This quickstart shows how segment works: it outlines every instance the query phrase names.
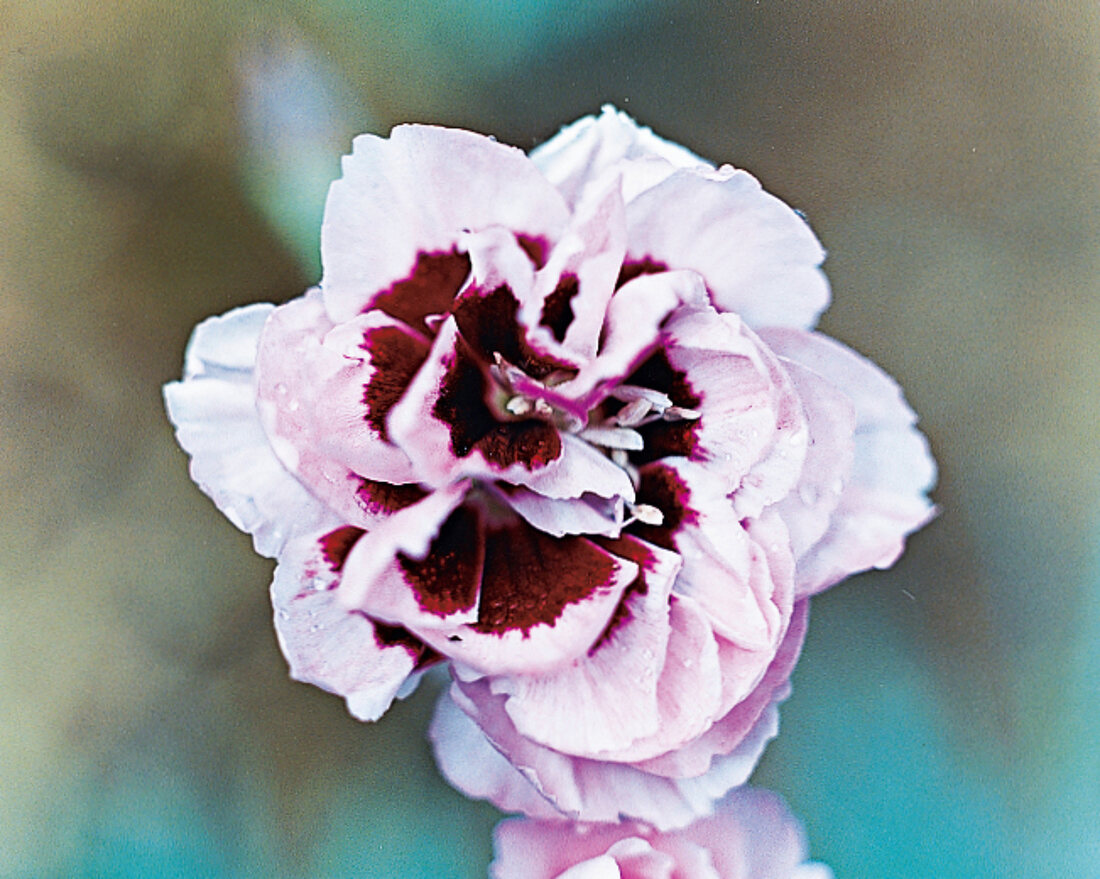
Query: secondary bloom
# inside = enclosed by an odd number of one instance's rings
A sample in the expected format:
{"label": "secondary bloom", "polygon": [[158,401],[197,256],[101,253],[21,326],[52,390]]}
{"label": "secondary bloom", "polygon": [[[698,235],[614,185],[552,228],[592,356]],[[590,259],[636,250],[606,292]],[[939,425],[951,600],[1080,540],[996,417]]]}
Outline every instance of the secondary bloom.
{"label": "secondary bloom", "polygon": [[[272,590],[279,639],[295,676],[343,695],[355,716],[374,720],[425,666],[448,659],[456,681],[434,727],[438,757],[453,781],[506,807],[608,821],[624,814],[664,825],[685,823],[746,777],[775,725],[775,710],[802,642],[806,597],[859,570],[893,563],[907,533],[928,519],[932,460],[896,385],[868,361],[809,329],[828,300],[820,247],[805,222],[743,171],[712,166],[609,109],[564,131],[530,156],[474,133],[424,126],[398,126],[388,139],[360,136],[329,195],[322,232],[322,285],[285,306],[254,305],[199,325],[188,348],[184,380],[165,389],[168,407],[197,482],[278,566]],[[483,753],[484,772],[468,758]]]}
{"label": "secondary bloom", "polygon": [[698,820],[681,830],[661,833],[638,823],[588,825],[560,822],[511,819],[500,823],[494,831],[496,858],[490,868],[491,879],[831,879],[833,873],[823,864],[806,861],[807,853],[803,830],[778,796],[768,791],[741,787],[716,806],[714,816]]}

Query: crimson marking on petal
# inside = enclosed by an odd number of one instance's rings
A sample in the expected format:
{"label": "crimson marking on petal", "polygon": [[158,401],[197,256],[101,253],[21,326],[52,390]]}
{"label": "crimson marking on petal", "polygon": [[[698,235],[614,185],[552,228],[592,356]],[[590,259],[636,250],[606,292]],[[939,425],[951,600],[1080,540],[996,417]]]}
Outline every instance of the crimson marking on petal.
{"label": "crimson marking on petal", "polygon": [[376,294],[370,307],[379,309],[415,329],[432,335],[430,328],[424,323],[424,318],[433,314],[444,314],[451,308],[454,298],[470,273],[471,265],[468,255],[454,249],[450,251],[419,252],[409,278],[395,282],[389,289]]}
{"label": "crimson marking on petal", "polygon": [[640,481],[637,491],[637,502],[653,505],[663,513],[663,523],[657,526],[634,522],[629,527],[631,533],[644,540],[666,549],[676,551],[673,535],[684,525],[694,525],[698,523],[698,513],[689,505],[690,491],[680,477],[673,469],[658,464],[643,468],[640,472]]}
{"label": "crimson marking on petal", "polygon": [[528,471],[543,467],[560,456],[562,451],[561,439],[556,429],[548,423],[535,419],[501,422],[495,418],[485,402],[488,381],[482,368],[464,346],[460,345],[443,378],[438,397],[432,409],[432,415],[449,426],[452,452],[459,458],[467,457],[475,448],[492,464],[503,469],[520,462]]}
{"label": "crimson marking on petal", "polygon": [[442,616],[469,609],[474,605],[482,575],[485,548],[482,536],[480,518],[476,510],[466,507],[458,507],[445,521],[431,545],[428,555],[421,562],[399,553],[398,560],[406,579],[420,606],[425,612]]}
{"label": "crimson marking on petal", "polygon": [[537,270],[544,267],[549,246],[546,240],[540,236],[533,236],[521,233],[516,233],[515,237],[519,245],[527,255]]}
{"label": "crimson marking on petal", "polygon": [[[698,442],[697,432],[700,420],[681,420],[677,421],[656,421],[636,429],[643,435],[644,450],[632,453],[632,460],[638,465],[669,456],[681,456],[694,458]],[[671,364],[665,351],[658,349],[626,380],[626,384],[637,385],[665,393],[672,401],[675,406],[687,409],[698,409],[704,398],[692,388],[684,372],[675,369]]]}
{"label": "crimson marking on petal", "polygon": [[553,623],[569,605],[583,600],[610,586],[618,566],[612,557],[584,538],[574,537],[554,538],[521,522],[511,526],[490,531],[486,537],[486,562],[477,622],[472,628],[483,634],[499,634],[518,629],[526,635],[536,625]]}
{"label": "crimson marking on petal", "polygon": [[668,266],[664,263],[647,256],[640,260],[629,260],[623,262],[616,284],[616,289],[642,275],[660,273],[668,270]]}
{"label": "crimson marking on petal", "polygon": [[394,626],[381,623],[372,619],[375,642],[382,649],[401,645],[415,659],[414,670],[418,671],[436,663],[443,659],[442,655],[422,642],[406,629],[400,626]]}
{"label": "crimson marking on petal", "polygon": [[348,555],[354,545],[365,532],[363,529],[351,525],[338,528],[320,538],[319,543],[323,558],[333,572],[340,573]]}
{"label": "crimson marking on petal", "polygon": [[579,293],[579,280],[574,274],[562,274],[556,287],[545,299],[539,321],[540,325],[550,329],[554,337],[559,343],[564,341],[568,329],[574,319],[575,315],[570,302]]}
{"label": "crimson marking on petal", "polygon": [[544,353],[535,350],[526,340],[518,321],[519,303],[512,291],[504,284],[487,293],[472,287],[465,291],[454,308],[453,314],[460,333],[475,353],[486,363],[493,363],[496,353],[531,376],[539,380],[559,368],[571,368],[569,364],[557,360]]}
{"label": "crimson marking on petal", "polygon": [[363,401],[367,410],[364,418],[384,440],[388,440],[386,421],[388,413],[400,399],[411,381],[428,356],[429,348],[424,341],[397,327],[383,326],[366,330],[361,348],[369,352],[373,373],[364,387]]}
{"label": "crimson marking on petal", "polygon": [[588,653],[590,657],[611,638],[615,631],[632,619],[633,615],[628,605],[629,598],[634,595],[645,595],[649,591],[645,573],[656,563],[653,554],[638,540],[628,536],[615,539],[597,536],[589,538],[614,555],[629,559],[638,565],[638,571],[634,579],[625,589],[618,604],[604,629],[589,649]]}
{"label": "crimson marking on petal", "polygon": [[355,493],[365,510],[373,515],[387,515],[409,506],[427,497],[428,492],[413,484],[394,484],[360,477],[360,485]]}

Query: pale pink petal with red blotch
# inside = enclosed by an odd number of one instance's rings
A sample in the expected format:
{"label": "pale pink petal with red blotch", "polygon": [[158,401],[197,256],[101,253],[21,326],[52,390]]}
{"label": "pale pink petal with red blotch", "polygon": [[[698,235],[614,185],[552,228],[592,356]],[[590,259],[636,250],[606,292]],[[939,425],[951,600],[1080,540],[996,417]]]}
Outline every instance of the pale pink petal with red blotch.
{"label": "pale pink petal with red blotch", "polygon": [[428,360],[415,377],[401,401],[391,411],[388,423],[389,436],[408,454],[423,482],[438,486],[463,477],[494,479],[528,487],[549,497],[579,497],[588,491],[603,497],[633,497],[633,488],[624,471],[585,443],[538,418],[506,418],[492,407],[504,405],[486,399],[497,390],[485,367],[460,334],[456,317],[449,317],[441,324]]}
{"label": "pale pink petal with red blotch", "polygon": [[644,540],[682,555],[684,564],[674,590],[699,602],[718,634],[757,655],[761,674],[783,633],[791,604],[790,566],[785,584],[781,575],[783,568],[772,571],[768,555],[747,533],[721,488],[704,468],[682,458],[667,458],[640,468],[639,502],[658,508],[664,516],[661,525],[634,524],[632,531]]}
{"label": "pale pink petal with red blotch", "polygon": [[638,260],[651,259],[674,269],[694,269],[705,278],[716,308],[738,314],[750,327],[780,326],[810,328],[829,302],[829,286],[819,267],[825,254],[807,223],[786,204],[763,190],[757,180],[748,173],[725,166],[716,173],[687,169],[677,171],[627,204],[628,258]]}
{"label": "pale pink petal with red blotch", "polygon": [[[755,732],[777,729],[777,705],[789,694],[789,679],[802,648],[808,621],[808,602],[803,601],[795,605],[790,622],[783,639],[762,677],[750,692],[730,707],[706,732],[679,748],[638,764],[638,768],[650,773],[674,779],[703,777],[715,762],[725,755],[743,749]],[[742,649],[719,637],[719,657],[724,679],[737,680],[743,660]],[[759,743],[761,751],[767,739]]]}
{"label": "pale pink petal with red blotch", "polygon": [[281,463],[270,446],[256,407],[253,373],[260,330],[275,306],[259,304],[233,310],[222,316],[210,318],[197,326],[188,344],[183,381],[166,384],[163,397],[179,443],[191,457],[190,470],[193,479],[237,527],[252,535],[257,552],[270,558],[279,554],[287,541],[320,528],[330,513]]}
{"label": "pale pink petal with red blotch", "polygon": [[587,186],[596,180],[602,183],[608,175],[621,175],[624,199],[628,201],[640,192],[657,184],[678,168],[697,168],[701,170],[713,170],[713,166],[683,147],[657,136],[648,128],[640,126],[626,114],[610,106],[604,106],[599,116],[589,116],[571,124],[531,152],[530,158],[559,190],[571,206],[577,204]]}
{"label": "pale pink petal with red blotch", "polygon": [[361,720],[375,720],[385,712],[409,676],[424,664],[437,658],[433,652],[406,631],[377,623],[342,603],[336,595],[347,553],[363,533],[360,529],[344,526],[325,533],[298,539],[287,545],[281,556],[271,589],[278,640],[289,664],[292,677],[345,697],[350,712]]}
{"label": "pale pink petal with red blotch", "polygon": [[[636,565],[636,578],[597,636],[582,655],[555,671],[541,675],[495,675],[478,684],[460,680],[458,684],[472,699],[505,697],[503,705],[518,733],[560,752],[602,759],[610,758],[639,740],[655,736],[665,718],[661,703],[661,681],[674,631],[671,623],[680,621],[681,613],[670,621],[669,593],[681,563],[674,554],[630,538],[603,542],[613,553],[630,558]],[[693,631],[691,639],[698,648],[709,633]],[[707,692],[704,686],[697,695],[705,709]],[[717,673],[716,648],[713,671]]]}
{"label": "pale pink petal with red blotch", "polygon": [[582,364],[597,354],[609,299],[615,290],[626,247],[625,215],[618,179],[614,177],[588,193],[578,206],[562,238],[550,252],[546,266],[539,271],[533,299],[521,315],[524,325],[532,328],[532,337],[549,350],[562,349]]}
{"label": "pale pink petal with red blotch", "polygon": [[401,484],[416,482],[417,475],[405,453],[387,440],[384,418],[398,398],[403,379],[411,378],[429,351],[426,340],[379,312],[335,328],[326,315],[320,294],[315,290],[274,310],[260,338],[256,370],[256,400],[270,442],[285,467],[349,522],[369,527],[373,522],[357,495],[360,478]]}
{"label": "pale pink petal with red blotch", "polygon": [[624,284],[610,299],[604,324],[604,331],[598,355],[580,369],[575,377],[555,388],[562,396],[574,401],[578,411],[587,412],[605,398],[615,385],[625,381],[631,373],[659,343],[662,324],[678,308],[685,304],[700,304],[705,302],[705,290],[701,278],[693,272],[664,272],[640,276]]}
{"label": "pale pink petal with red blotch", "polygon": [[321,250],[324,273],[322,281],[326,305],[333,319],[342,322],[371,307],[386,307],[386,297],[397,312],[407,307],[395,301],[409,294],[420,299],[424,290],[392,291],[392,284],[411,276],[421,254],[449,254],[465,230],[476,231],[497,225],[527,236],[554,242],[568,221],[568,210],[560,195],[522,151],[468,131],[404,124],[393,129],[388,139],[363,134],[354,140],[352,154],[343,159],[341,178],[330,186],[321,233]]}
{"label": "pale pink petal with red blotch", "polygon": [[905,536],[927,523],[936,512],[926,495],[936,479],[936,469],[925,438],[916,428],[916,417],[895,381],[869,361],[839,343],[818,334],[770,330],[763,336],[776,352],[823,377],[851,399],[855,411],[854,466],[824,535],[797,562],[798,593],[803,596],[817,592],[852,574],[873,567],[889,567],[903,551]]}
{"label": "pale pink petal with red blotch", "polygon": [[[720,314],[708,305],[679,309],[670,318],[663,331],[664,345],[629,381],[666,392],[676,406],[696,412],[699,418],[657,422],[641,430],[646,441],[644,460],[679,454],[707,465],[713,477],[722,481],[728,493],[738,489],[744,496],[740,516],[757,515],[765,504],[785,495],[797,481],[809,436],[797,396],[778,361],[763,344],[735,315]],[[749,508],[749,497],[756,499],[755,508]]]}
{"label": "pale pink petal with red blotch", "polygon": [[[537,676],[565,666],[584,655],[601,636],[638,572],[637,563],[608,551],[583,536],[555,538],[538,531],[517,518],[513,523],[484,523],[484,563],[477,599],[477,621],[459,626],[441,626],[424,614],[408,627],[452,660],[467,674]],[[415,583],[419,573],[414,571],[405,575]]]}

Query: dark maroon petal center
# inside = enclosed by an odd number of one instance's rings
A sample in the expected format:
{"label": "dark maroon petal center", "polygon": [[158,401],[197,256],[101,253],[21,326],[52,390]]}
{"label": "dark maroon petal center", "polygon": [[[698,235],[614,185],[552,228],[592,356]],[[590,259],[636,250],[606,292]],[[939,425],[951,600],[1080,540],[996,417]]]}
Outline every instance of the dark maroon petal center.
{"label": "dark maroon petal center", "polygon": [[356,495],[364,509],[372,515],[388,515],[418,502],[427,496],[428,492],[414,484],[404,484],[398,485],[360,477],[360,486],[356,491]]}
{"label": "dark maroon petal center", "polygon": [[[682,456],[692,458],[698,444],[697,432],[699,427],[699,420],[680,420],[670,421],[658,420],[637,428],[644,440],[644,450],[632,453],[632,460],[639,465],[669,456]],[[626,380],[626,384],[639,386],[662,392],[670,398],[674,406],[691,410],[698,410],[703,401],[702,396],[693,389],[685,373],[673,368],[664,349],[658,349]]]}
{"label": "dark maroon petal center", "polygon": [[377,294],[371,305],[421,332],[432,333],[424,322],[425,317],[434,314],[446,314],[450,309],[455,297],[470,273],[471,265],[469,257],[453,248],[450,252],[418,252],[411,276],[395,283],[387,290]]}
{"label": "dark maroon petal center", "polygon": [[364,388],[363,401],[366,407],[364,418],[384,440],[389,440],[386,419],[390,410],[399,400],[429,354],[429,347],[423,340],[398,327],[385,326],[369,329],[365,334],[361,347],[369,352],[373,373]]}
{"label": "dark maroon petal center", "polygon": [[486,559],[476,631],[488,634],[518,629],[525,633],[538,624],[554,622],[568,605],[581,601],[611,586],[617,567],[615,560],[587,539],[576,537],[554,538],[519,521],[512,526],[490,530],[486,536]]}
{"label": "dark maroon petal center", "polygon": [[422,560],[414,560],[403,554],[398,554],[398,562],[421,608],[430,613],[443,616],[471,609],[476,601],[483,570],[485,547],[479,513],[470,507],[459,507],[445,521],[431,545],[428,555]]}
{"label": "dark maroon petal center", "polygon": [[676,471],[669,467],[659,464],[652,464],[640,469],[640,480],[637,490],[637,502],[651,505],[660,510],[664,521],[659,525],[647,525],[637,521],[630,526],[630,532],[645,541],[669,550],[676,551],[674,538],[681,526],[698,524],[698,515],[690,503],[690,491]]}
{"label": "dark maroon petal center", "polygon": [[642,275],[655,274],[668,271],[668,266],[664,263],[647,256],[639,260],[628,260],[623,262],[616,284],[616,289]]}
{"label": "dark maroon petal center", "polygon": [[319,542],[322,556],[332,571],[337,573],[341,571],[348,555],[355,544],[366,531],[362,529],[351,525],[338,528],[321,537]]}
{"label": "dark maroon petal center", "polygon": [[518,462],[529,470],[543,467],[560,456],[562,448],[560,435],[552,424],[536,419],[501,421],[494,415],[485,399],[492,386],[484,368],[460,340],[443,378],[439,394],[432,411],[432,415],[449,426],[452,453],[462,459],[476,449],[492,464],[503,469]]}
{"label": "dark maroon petal center", "polygon": [[553,292],[549,294],[544,302],[540,318],[540,325],[548,327],[558,342],[564,341],[567,331],[575,316],[570,302],[579,293],[579,282],[577,276],[570,274],[563,274]]}

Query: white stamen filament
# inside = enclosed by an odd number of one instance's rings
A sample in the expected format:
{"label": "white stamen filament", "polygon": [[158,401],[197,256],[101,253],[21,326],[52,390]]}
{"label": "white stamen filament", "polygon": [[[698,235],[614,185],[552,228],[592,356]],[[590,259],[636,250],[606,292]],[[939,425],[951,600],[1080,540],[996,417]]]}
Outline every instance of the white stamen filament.
{"label": "white stamen filament", "polygon": [[662,511],[658,508],[649,504],[636,504],[627,506],[631,516],[624,524],[624,526],[636,521],[646,525],[659,526],[663,524],[664,518]]}
{"label": "white stamen filament", "polygon": [[644,439],[637,431],[628,428],[599,426],[592,426],[580,431],[578,435],[583,439],[593,444],[603,446],[607,448],[640,451],[644,448]]}
{"label": "white stamen filament", "polygon": [[641,423],[643,419],[650,411],[653,407],[651,401],[644,399],[637,399],[630,402],[619,411],[612,419],[618,425],[624,427],[632,427]]}

